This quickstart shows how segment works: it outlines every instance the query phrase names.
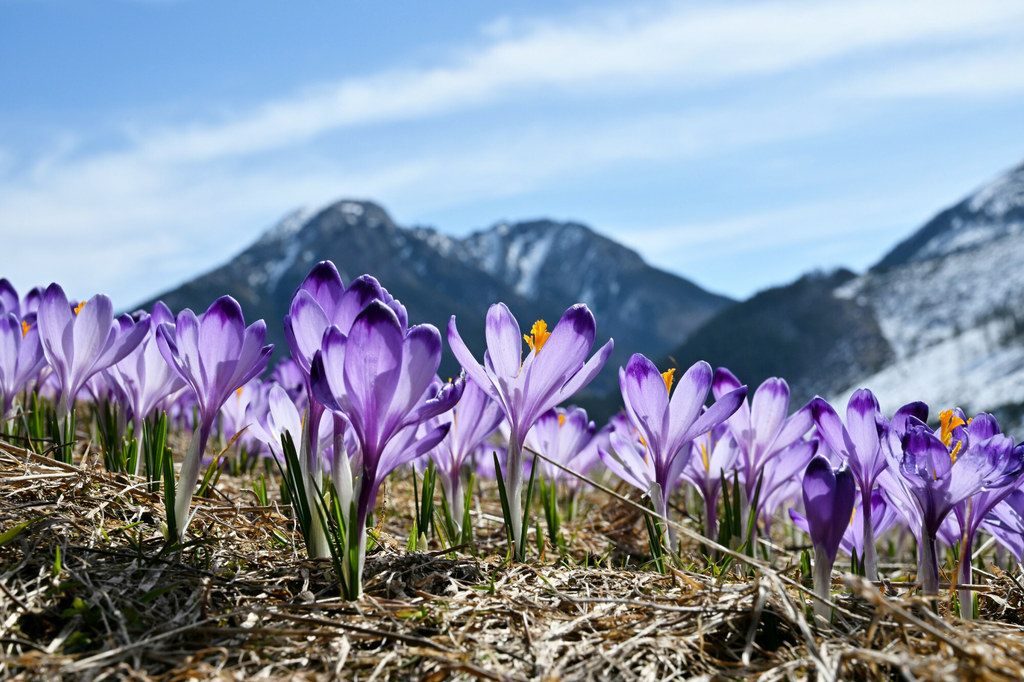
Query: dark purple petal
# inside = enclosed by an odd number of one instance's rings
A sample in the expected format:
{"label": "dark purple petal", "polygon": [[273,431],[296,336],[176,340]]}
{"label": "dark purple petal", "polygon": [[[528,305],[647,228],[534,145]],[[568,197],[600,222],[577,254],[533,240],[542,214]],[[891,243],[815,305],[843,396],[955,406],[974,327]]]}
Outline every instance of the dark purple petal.
{"label": "dark purple petal", "polygon": [[988,413],[982,413],[975,416],[966,427],[971,442],[987,440],[999,434],[1000,430],[998,423],[995,417]]}
{"label": "dark purple petal", "polygon": [[[357,430],[362,429],[364,442],[377,451],[373,454],[378,456],[384,444],[381,431],[382,421],[394,397],[401,378],[402,364],[403,336],[399,321],[392,310],[380,301],[373,301],[356,319],[348,336],[344,369],[345,389],[352,408],[350,415]],[[367,457],[374,456],[364,452]]]}
{"label": "dark purple petal", "polygon": [[531,377],[527,381],[531,380],[533,376],[542,377],[562,377],[556,382],[559,389],[567,379],[582,368],[593,345],[596,334],[596,322],[592,313],[585,304],[576,304],[567,309],[555,326],[542,349],[536,352],[532,365]]}
{"label": "dark purple petal", "polygon": [[300,289],[292,299],[288,315],[284,319],[284,328],[286,339],[293,358],[304,371],[308,372],[313,354],[318,350],[325,331],[330,324],[327,316],[321,306],[308,291]]}
{"label": "dark purple petal", "polygon": [[20,300],[16,290],[7,278],[0,278],[0,315],[8,313],[12,313],[18,318],[19,322],[22,317],[20,307]]}
{"label": "dark purple petal", "polygon": [[335,310],[345,290],[342,279],[335,265],[329,259],[318,263],[312,268],[295,293],[293,300],[301,292],[305,291],[325,310]]}
{"label": "dark purple petal", "polygon": [[810,407],[813,419],[819,433],[827,446],[837,454],[846,458],[849,454],[849,438],[840,418],[833,407],[823,399],[816,396],[810,403]]}
{"label": "dark purple petal", "polygon": [[[344,293],[333,310],[327,308],[331,323],[336,326],[344,333],[348,332],[360,312],[373,300],[383,300],[386,304],[385,293],[377,280],[370,275],[363,275],[350,283],[349,287]],[[408,325],[400,319],[399,322],[403,329]]]}
{"label": "dark purple petal", "polygon": [[844,467],[835,471],[829,462],[821,457],[814,457],[806,467],[802,487],[806,517],[813,544],[824,548],[827,555],[834,562],[840,542],[849,524],[855,501],[856,484],[851,473]]}

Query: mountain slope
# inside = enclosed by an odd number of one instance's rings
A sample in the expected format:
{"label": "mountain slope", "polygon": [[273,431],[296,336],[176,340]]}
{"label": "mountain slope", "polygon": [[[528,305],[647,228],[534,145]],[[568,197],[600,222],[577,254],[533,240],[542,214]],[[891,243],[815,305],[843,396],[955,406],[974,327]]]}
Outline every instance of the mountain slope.
{"label": "mountain slope", "polygon": [[792,284],[767,290],[722,311],[659,363],[666,368],[675,364],[684,369],[698,360],[706,360],[715,367],[725,366],[752,389],[771,376],[784,377],[790,385],[792,406],[798,406],[823,391],[822,386],[842,387],[859,378],[883,368],[894,356],[877,324],[871,309],[862,302],[834,296],[835,289],[855,277],[851,271],[841,270],[829,274],[817,273],[804,276]]}
{"label": "mountain slope", "polygon": [[[480,358],[484,349],[484,319],[488,306],[502,300],[512,310],[526,333],[535,319],[545,319],[552,327],[568,306],[583,301],[594,310],[598,325],[597,344],[614,336],[617,350],[594,385],[600,392],[616,386],[616,369],[633,351],[659,355],[731,301],[712,294],[681,278],[646,265],[636,253],[577,224],[537,221],[515,225],[500,224],[460,240],[427,228],[402,228],[379,206],[370,202],[343,200],[315,212],[297,212],[287,217],[231,261],[159,297],[175,310],[188,306],[200,312],[219,295],[232,294],[242,304],[247,320],[261,318],[267,321],[269,340],[283,353],[286,349],[281,322],[295,289],[316,261],[332,259],[346,283],[365,272],[373,275],[407,307],[411,323],[430,322],[444,334],[450,315],[456,315],[461,336]],[[460,369],[449,353],[444,354],[441,376],[454,376]]]}
{"label": "mountain slope", "polygon": [[[1002,175],[943,212],[890,252],[870,272],[841,286],[834,292],[841,298],[870,302],[880,328],[894,351],[894,360],[881,370],[863,377],[860,383],[875,389],[885,409],[891,410],[911,400],[925,400],[935,411],[959,405],[970,411],[995,411],[1019,427],[1024,407],[1024,257],[1024,163]],[[843,399],[855,387],[849,386],[836,397]]]}

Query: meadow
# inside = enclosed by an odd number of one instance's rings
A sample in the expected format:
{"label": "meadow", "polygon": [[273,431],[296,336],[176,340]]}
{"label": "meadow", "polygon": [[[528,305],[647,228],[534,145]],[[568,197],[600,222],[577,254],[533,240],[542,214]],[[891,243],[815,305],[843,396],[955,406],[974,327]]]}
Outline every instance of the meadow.
{"label": "meadow", "polygon": [[[246,324],[239,304],[224,296],[200,314],[161,308],[117,318],[106,296],[70,302],[57,284],[21,295],[0,280],[0,386],[4,419],[0,453],[0,671],[11,679],[768,679],[1018,679],[1023,671],[1024,449],[990,417],[914,403],[885,416],[867,388],[838,409],[821,399],[792,407],[784,378],[749,388],[723,367],[659,368],[639,354],[619,371],[624,410],[600,429],[569,402],[599,372],[612,348],[585,304],[573,305],[553,327],[537,320],[525,335],[510,310],[497,302],[484,320],[451,320],[445,336],[465,374],[446,382],[437,377],[442,331],[409,323],[407,310],[369,275],[345,284],[327,261],[299,285],[284,323],[291,357],[270,370],[265,321]],[[458,328],[484,323],[488,350],[481,359],[462,343]]]}

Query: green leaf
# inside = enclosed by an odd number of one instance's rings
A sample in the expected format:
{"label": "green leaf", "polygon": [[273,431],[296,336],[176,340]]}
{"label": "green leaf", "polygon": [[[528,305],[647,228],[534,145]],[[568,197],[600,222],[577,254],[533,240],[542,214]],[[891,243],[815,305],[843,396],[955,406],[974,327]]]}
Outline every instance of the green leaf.
{"label": "green leaf", "polygon": [[0,534],[0,546],[4,546],[15,539],[26,529],[32,525],[42,520],[47,517],[39,517],[25,521],[14,526],[1,533]]}

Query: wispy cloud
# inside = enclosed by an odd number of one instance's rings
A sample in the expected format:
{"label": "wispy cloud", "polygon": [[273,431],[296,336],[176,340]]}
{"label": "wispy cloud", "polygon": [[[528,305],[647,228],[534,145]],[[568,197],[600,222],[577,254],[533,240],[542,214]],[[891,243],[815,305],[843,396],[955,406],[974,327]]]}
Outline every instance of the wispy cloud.
{"label": "wispy cloud", "polygon": [[606,13],[574,24],[540,21],[502,31],[493,43],[467,50],[450,64],[351,77],[274,100],[216,123],[203,122],[143,133],[136,141],[138,154],[157,161],[204,161],[225,156],[257,153],[301,143],[340,129],[436,116],[543,91],[614,93],[624,89],[682,89],[720,84],[725,80],[786,72],[864,52],[903,48],[925,41],[944,39],[959,43],[969,40],[1017,37],[1014,29],[1024,18],[1024,4],[997,0],[964,3],[951,0],[867,1],[839,3],[786,2],[720,5],[696,8],[686,3],[629,12]]}
{"label": "wispy cloud", "polygon": [[[1024,17],[1024,4],[1017,1],[855,0],[843,3],[778,2],[713,4],[669,3],[525,22],[499,21],[431,64],[358,74],[280,94],[250,108],[238,108],[218,118],[183,121],[133,121],[118,146],[98,148],[89,130],[75,130],[34,156],[0,150],[0,221],[21,258],[10,267],[22,286],[56,279],[121,295],[124,304],[148,295],[124,283],[126,273],[159,273],[149,286],[167,286],[243,248],[255,229],[294,206],[331,200],[341,193],[377,198],[413,213],[556,186],[559,179],[585,177],[622,165],[697,159],[744,148],[826,134],[848,124],[857,114],[847,110],[846,99],[857,97],[893,98],[912,92],[962,92],[973,85],[989,92],[1020,91],[1023,55],[1008,45]],[[395,150],[388,140],[393,125],[413,136],[414,125],[462,124],[466,114],[483,114],[457,134],[437,141],[427,131],[417,149]],[[751,249],[762,226],[786,224],[785,216],[762,215],[716,224],[718,234],[733,234]],[[72,255],[56,255],[55,244],[85,241],[104,234],[103,250],[79,244]],[[677,225],[667,229],[672,239],[700,237],[707,225]],[[826,66],[856,77],[842,90],[821,75]],[[383,152],[349,149],[355,135],[376,141]],[[153,265],[160,255],[145,247],[159,233],[164,266]],[[568,106],[564,119],[545,117],[546,107]],[[511,121],[505,108],[525,108],[524,121]],[[623,106],[632,98],[653,100],[653,106]],[[808,76],[797,90],[787,79],[795,73]],[[757,89],[769,78],[782,79],[766,92]],[[805,216],[825,213],[820,207],[803,208]],[[202,243],[200,260],[187,261]],[[491,119],[505,128],[489,132]],[[736,85],[740,95],[721,92]]]}

